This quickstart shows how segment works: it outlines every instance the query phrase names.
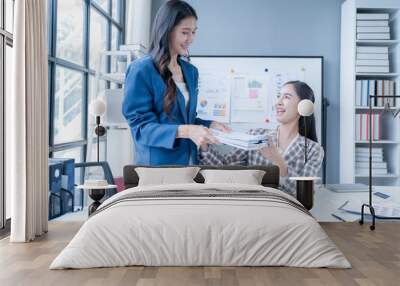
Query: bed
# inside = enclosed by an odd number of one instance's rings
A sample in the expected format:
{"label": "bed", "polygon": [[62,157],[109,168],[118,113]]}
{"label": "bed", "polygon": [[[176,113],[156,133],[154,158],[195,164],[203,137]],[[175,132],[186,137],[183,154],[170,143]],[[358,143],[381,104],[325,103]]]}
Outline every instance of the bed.
{"label": "bed", "polygon": [[267,172],[262,179],[262,185],[230,184],[204,184],[200,173],[195,178],[196,183],[146,186],[138,186],[138,177],[135,171],[136,166],[132,165],[124,167],[124,179],[127,189],[106,200],[84,224],[72,240],[50,265],[50,269],[110,267],[137,265],[152,266],[273,266],[351,268],[350,264],[343,254],[331,240],[310,213],[297,200],[277,189],[279,182],[279,170],[274,166],[259,166],[243,167],[237,166],[209,167],[201,166],[201,168],[248,169],[263,169]]}

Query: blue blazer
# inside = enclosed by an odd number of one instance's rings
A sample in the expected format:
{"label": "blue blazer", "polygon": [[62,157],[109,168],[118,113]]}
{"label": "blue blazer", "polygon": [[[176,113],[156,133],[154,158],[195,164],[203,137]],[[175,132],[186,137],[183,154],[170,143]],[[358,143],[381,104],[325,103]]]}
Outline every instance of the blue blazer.
{"label": "blue blazer", "polygon": [[122,112],[130,127],[135,147],[135,154],[136,164],[151,165],[188,165],[190,155],[194,164],[198,164],[197,151],[197,146],[189,139],[176,138],[177,129],[179,125],[186,124],[200,124],[208,127],[212,121],[198,119],[196,110],[198,89],[198,73],[197,68],[184,60],[178,59],[178,63],[180,64],[189,93],[188,112],[185,106],[185,98],[177,87],[176,102],[172,107],[170,117],[163,111],[164,100],[166,89],[166,85],[155,65],[153,60],[149,55],[133,62],[128,68],[126,72],[124,98],[122,108]]}

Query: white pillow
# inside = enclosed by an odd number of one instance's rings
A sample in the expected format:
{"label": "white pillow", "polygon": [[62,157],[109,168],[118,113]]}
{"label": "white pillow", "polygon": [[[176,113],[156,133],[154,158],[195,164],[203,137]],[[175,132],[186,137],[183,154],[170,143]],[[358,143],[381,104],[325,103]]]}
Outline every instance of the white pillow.
{"label": "white pillow", "polygon": [[134,169],[138,175],[139,179],[138,186],[158,185],[173,184],[195,183],[194,179],[201,168],[197,167],[182,167],[156,168],[138,167]]}
{"label": "white pillow", "polygon": [[261,170],[224,170],[208,169],[200,171],[205,180],[205,183],[231,183],[244,184],[257,185],[261,185],[263,177],[266,172]]}

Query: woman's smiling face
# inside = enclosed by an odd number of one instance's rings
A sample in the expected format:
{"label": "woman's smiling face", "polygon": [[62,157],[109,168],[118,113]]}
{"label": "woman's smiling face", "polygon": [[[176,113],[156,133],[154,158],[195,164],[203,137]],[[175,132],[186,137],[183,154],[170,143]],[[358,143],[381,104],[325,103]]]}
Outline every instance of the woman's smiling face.
{"label": "woman's smiling face", "polygon": [[171,34],[170,39],[170,50],[171,54],[175,54],[179,55],[188,56],[188,49],[194,40],[197,29],[197,20],[193,17],[187,17],[182,20],[174,29]]}
{"label": "woman's smiling face", "polygon": [[280,95],[275,104],[276,112],[276,118],[278,122],[282,124],[286,124],[294,121],[298,121],[300,116],[298,112],[297,106],[300,101],[300,99],[295,90],[292,84],[287,84],[282,87]]}

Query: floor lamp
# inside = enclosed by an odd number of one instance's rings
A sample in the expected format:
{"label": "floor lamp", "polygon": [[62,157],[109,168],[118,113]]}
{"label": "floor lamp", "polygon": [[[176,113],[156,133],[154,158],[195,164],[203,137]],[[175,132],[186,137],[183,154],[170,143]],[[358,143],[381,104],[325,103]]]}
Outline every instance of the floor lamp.
{"label": "floor lamp", "polygon": [[93,101],[90,106],[90,110],[92,115],[95,116],[96,120],[95,134],[97,135],[97,162],[99,162],[99,145],[100,141],[99,138],[104,135],[106,131],[105,127],[100,124],[101,120],[100,121],[101,116],[105,114],[106,110],[106,105],[104,101],[98,98]]}
{"label": "floor lamp", "polygon": [[[97,162],[99,162],[99,144],[100,142],[99,137],[105,135],[106,131],[105,127],[101,125],[101,116],[105,114],[106,110],[106,105],[104,101],[98,98],[91,103],[90,108],[90,113],[96,118],[96,122],[95,133],[97,136]],[[102,180],[93,180],[92,184],[91,186],[81,186],[82,189],[86,189],[89,191],[89,195],[93,202],[88,208],[89,214],[90,215],[95,212],[99,205],[101,204],[100,201],[104,196],[107,189],[116,186],[111,186],[107,184],[105,185],[97,186],[95,185],[100,183],[97,181],[104,181]],[[90,135],[88,140],[92,140]],[[88,183],[85,181],[85,185]],[[104,182],[99,182],[102,183]]]}
{"label": "floor lamp", "polygon": [[[370,225],[370,230],[375,230],[375,219],[399,220],[400,217],[391,217],[378,215],[375,213],[375,209],[373,205],[372,198],[372,186],[373,182],[372,181],[373,177],[372,156],[372,143],[373,139],[371,135],[372,133],[372,117],[373,111],[372,106],[374,101],[379,99],[385,101],[386,101],[383,112],[390,111],[390,103],[385,100],[393,99],[393,101],[397,102],[397,100],[400,100],[400,95],[395,95],[390,95],[381,96],[375,95],[369,95],[368,106],[368,118],[369,128],[368,132],[369,136],[368,135],[369,153],[369,174],[368,178],[369,184],[369,199],[368,203],[362,204],[361,209],[361,218],[358,222],[362,225],[364,222],[364,208],[369,209],[372,217],[372,225]],[[392,112],[393,118],[400,114],[400,109]]]}
{"label": "floor lamp", "polygon": [[[306,208],[309,210],[313,207],[314,187],[314,180],[319,179],[315,177],[291,177],[290,179],[296,181],[296,196],[297,200],[301,202],[304,206]],[[314,105],[312,101],[307,99],[304,99],[299,102],[298,107],[298,113],[303,117],[304,123],[304,132],[305,130],[304,138],[305,142],[304,143],[305,146],[304,151],[304,163],[306,164],[308,160],[308,153],[307,155],[308,150],[307,125],[307,118],[314,113]]]}

